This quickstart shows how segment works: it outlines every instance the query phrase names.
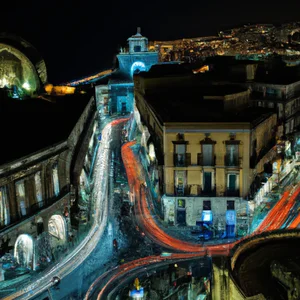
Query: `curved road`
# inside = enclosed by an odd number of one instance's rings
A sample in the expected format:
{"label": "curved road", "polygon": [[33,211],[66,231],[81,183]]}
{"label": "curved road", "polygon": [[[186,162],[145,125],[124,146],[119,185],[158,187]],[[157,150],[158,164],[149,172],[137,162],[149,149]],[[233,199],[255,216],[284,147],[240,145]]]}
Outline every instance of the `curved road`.
{"label": "curved road", "polygon": [[[145,172],[137,156],[132,149],[135,142],[129,142],[122,146],[122,157],[126,170],[129,186],[135,200],[134,208],[136,220],[148,238],[158,244],[173,251],[181,251],[181,254],[173,254],[168,258],[157,256],[152,256],[139,259],[117,267],[119,259],[118,254],[114,253],[112,240],[117,237],[121,242],[120,247],[126,248],[130,246],[126,236],[120,237],[120,229],[113,205],[112,193],[113,179],[113,173],[109,177],[107,171],[113,172],[113,155],[120,145],[120,136],[118,136],[121,127],[128,119],[124,118],[110,122],[102,131],[102,141],[98,150],[97,163],[95,170],[95,187],[93,193],[93,199],[95,199],[95,221],[91,230],[75,252],[71,253],[64,261],[52,268],[49,272],[26,288],[3,299],[43,299],[44,295],[50,293],[53,299],[83,299],[84,292],[88,290],[86,299],[101,287],[101,291],[98,297],[99,300],[106,289],[115,279],[136,268],[150,264],[160,263],[165,260],[184,259],[200,257],[207,255],[229,255],[231,249],[236,243],[202,246],[198,244],[181,241],[167,234],[159,225],[153,217],[151,210],[151,201],[148,190],[145,184],[146,180]],[[54,276],[59,276],[61,280],[60,289],[55,289],[51,281]],[[104,272],[109,268],[110,272]],[[39,293],[45,291],[43,295]]]}

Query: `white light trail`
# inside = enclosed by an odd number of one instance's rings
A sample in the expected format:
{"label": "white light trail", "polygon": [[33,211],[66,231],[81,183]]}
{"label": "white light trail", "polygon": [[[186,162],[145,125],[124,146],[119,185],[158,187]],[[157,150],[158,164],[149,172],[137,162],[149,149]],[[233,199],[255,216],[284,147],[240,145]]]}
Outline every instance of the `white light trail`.
{"label": "white light trail", "polygon": [[95,199],[95,216],[93,225],[87,235],[74,251],[68,255],[65,259],[58,263],[50,270],[45,274],[24,288],[1,299],[4,300],[12,300],[17,298],[20,299],[30,299],[34,296],[48,289],[53,286],[52,279],[55,276],[62,278],[66,276],[79,266],[84,261],[97,245],[103,233],[107,223],[108,209],[108,199],[107,195],[108,191],[107,186],[108,188],[108,164],[110,161],[110,143],[112,140],[112,128],[111,123],[105,126],[102,132],[102,140],[98,150],[94,176],[95,178],[95,184],[93,190],[93,199]]}

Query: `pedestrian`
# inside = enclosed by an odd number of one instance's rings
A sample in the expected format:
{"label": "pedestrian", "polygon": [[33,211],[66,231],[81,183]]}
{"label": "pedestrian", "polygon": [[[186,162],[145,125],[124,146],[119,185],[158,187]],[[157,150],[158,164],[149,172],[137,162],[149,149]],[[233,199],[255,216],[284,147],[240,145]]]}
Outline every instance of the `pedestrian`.
{"label": "pedestrian", "polygon": [[116,239],[114,239],[113,242],[113,246],[115,251],[117,252],[118,250],[118,243]]}

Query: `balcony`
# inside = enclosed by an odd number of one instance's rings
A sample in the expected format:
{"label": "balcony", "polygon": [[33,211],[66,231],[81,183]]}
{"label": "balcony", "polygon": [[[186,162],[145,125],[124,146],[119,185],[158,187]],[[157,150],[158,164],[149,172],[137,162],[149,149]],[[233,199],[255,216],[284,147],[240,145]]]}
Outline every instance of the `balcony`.
{"label": "balcony", "polygon": [[189,188],[188,186],[178,187],[180,186],[175,186],[174,189],[174,195],[177,196],[189,196],[190,192],[189,194]]}
{"label": "balcony", "polygon": [[173,156],[173,162],[175,167],[186,167],[190,165],[191,165],[191,153],[179,154],[175,153]]}
{"label": "balcony", "polygon": [[214,187],[210,190],[206,189],[201,190],[201,194],[199,195],[202,197],[206,197],[204,196],[209,197],[216,197],[216,187]]}
{"label": "balcony", "polygon": [[212,157],[211,158],[203,157],[203,154],[201,153],[197,153],[197,165],[202,166],[215,166],[216,164],[216,155],[212,155]]}
{"label": "balcony", "polygon": [[240,160],[238,156],[236,155],[232,157],[232,156],[228,154],[227,153],[224,157],[225,166],[228,167],[239,167],[240,165]]}
{"label": "balcony", "polygon": [[174,186],[174,195],[178,197],[179,196],[190,196],[209,197],[216,197],[216,187],[214,187],[210,190],[202,190],[199,185],[197,188],[196,194],[194,190],[192,194],[191,191],[191,185],[188,185],[183,187]]}
{"label": "balcony", "polygon": [[240,197],[240,193],[239,189],[235,189],[237,190],[227,190],[225,191],[224,196],[231,197]]}

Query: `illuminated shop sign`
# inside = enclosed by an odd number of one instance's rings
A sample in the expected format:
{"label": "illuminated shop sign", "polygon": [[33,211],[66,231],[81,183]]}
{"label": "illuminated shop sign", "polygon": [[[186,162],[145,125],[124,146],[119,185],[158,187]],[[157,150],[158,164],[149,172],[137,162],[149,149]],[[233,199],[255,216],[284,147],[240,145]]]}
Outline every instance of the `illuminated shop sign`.
{"label": "illuminated shop sign", "polygon": [[234,210],[227,210],[226,213],[226,224],[229,225],[236,225],[236,211]]}
{"label": "illuminated shop sign", "polygon": [[202,213],[202,221],[205,222],[212,222],[212,216],[213,218],[212,214],[212,211],[210,210],[203,210]]}
{"label": "illuminated shop sign", "polygon": [[129,292],[129,296],[133,298],[134,299],[142,299],[140,298],[144,297],[144,288],[142,287],[138,290],[133,290]]}
{"label": "illuminated shop sign", "polygon": [[180,208],[185,208],[185,199],[178,199],[178,203],[177,201],[178,205],[177,207]]}

